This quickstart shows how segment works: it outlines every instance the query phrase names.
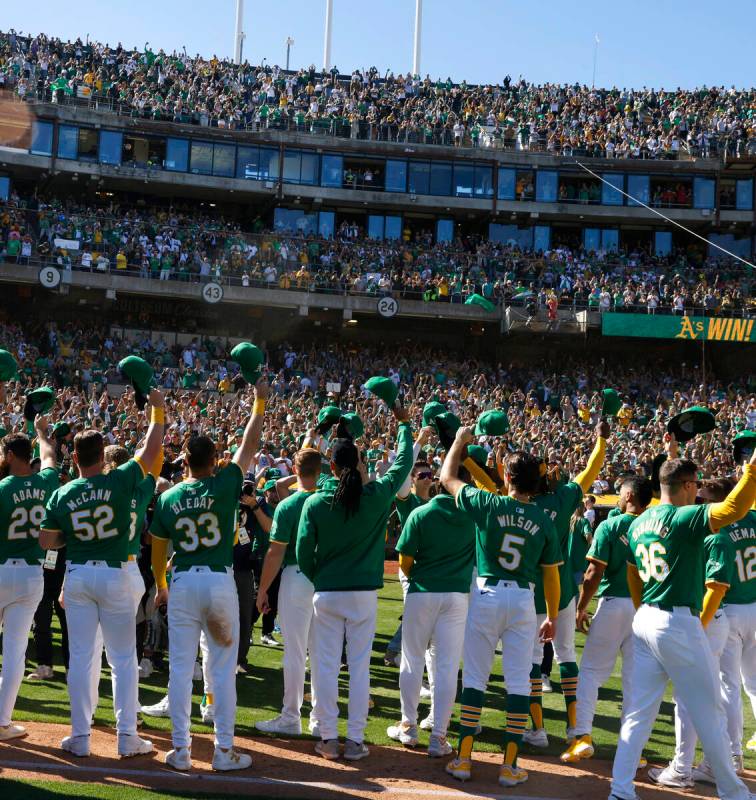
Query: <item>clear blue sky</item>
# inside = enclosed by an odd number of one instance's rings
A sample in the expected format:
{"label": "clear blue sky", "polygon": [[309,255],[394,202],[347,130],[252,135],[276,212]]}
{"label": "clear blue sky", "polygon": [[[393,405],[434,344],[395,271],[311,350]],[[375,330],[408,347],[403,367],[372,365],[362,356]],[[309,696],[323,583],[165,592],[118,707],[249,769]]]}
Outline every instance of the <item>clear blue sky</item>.
{"label": "clear blue sky", "polygon": [[[540,82],[591,82],[595,35],[599,34],[597,85],[668,88],[721,85],[751,88],[756,82],[753,55],[753,33],[756,28],[756,0],[727,0],[719,4],[704,0],[638,0],[628,3],[599,0],[516,2],[509,0],[424,0],[422,73],[472,82],[495,82],[507,74]],[[187,48],[189,54],[232,56],[236,0],[129,0],[125,2],[94,3],[70,0],[62,7],[59,0],[4,3],[0,26],[28,32],[43,31],[67,39],[87,35],[99,41],[142,47],[147,40],[153,49]],[[415,0],[334,0],[333,62],[343,71],[370,66],[404,72],[411,68]],[[286,36],[295,38],[291,66],[322,65],[325,0],[245,0],[245,55],[252,62],[284,63]]]}

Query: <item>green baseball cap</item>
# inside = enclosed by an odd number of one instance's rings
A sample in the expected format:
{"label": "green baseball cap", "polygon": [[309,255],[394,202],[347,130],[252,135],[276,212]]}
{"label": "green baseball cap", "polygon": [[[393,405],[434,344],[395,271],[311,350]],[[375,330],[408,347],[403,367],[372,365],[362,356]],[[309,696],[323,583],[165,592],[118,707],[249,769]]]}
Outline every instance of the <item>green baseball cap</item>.
{"label": "green baseball cap", "polygon": [[733,456],[736,464],[740,464],[747,458],[749,458],[756,446],[756,431],[742,431],[735,436],[732,441],[733,447]]}
{"label": "green baseball cap", "polygon": [[57,439],[61,439],[70,434],[71,430],[70,426],[67,422],[63,421],[59,421],[53,426],[52,431],[52,435]]}
{"label": "green baseball cap", "polygon": [[450,412],[445,412],[435,417],[432,424],[436,429],[441,444],[445,450],[449,449],[456,435],[457,430],[461,427],[461,421],[457,416]]}
{"label": "green baseball cap", "polygon": [[373,376],[365,384],[365,388],[384,401],[389,407],[393,407],[398,395],[398,388],[394,382],[389,378],[381,376]]}
{"label": "green baseball cap", "polygon": [[267,481],[276,480],[282,477],[281,469],[275,468],[268,468],[265,472],[265,477]]}
{"label": "green baseball cap", "polygon": [[437,416],[446,412],[445,406],[441,403],[437,401],[430,401],[424,406],[422,414],[422,422],[423,426],[427,426],[431,425]]}
{"label": "green baseball cap", "polygon": [[684,410],[670,419],[667,425],[668,432],[674,435],[678,442],[687,442],[699,434],[710,432],[716,427],[716,421],[710,410],[702,406],[694,406]]}
{"label": "green baseball cap", "polygon": [[261,491],[265,492],[276,488],[276,480],[272,479],[268,479],[264,484]]}
{"label": "green baseball cap", "polygon": [[361,437],[364,433],[364,426],[359,416],[353,412],[348,412],[342,415],[337,428],[337,436],[340,438],[348,438],[355,440]]}
{"label": "green baseball cap", "polygon": [[0,426],[0,439],[4,438],[7,434],[8,433],[6,429],[2,426]]}
{"label": "green baseball cap", "polygon": [[237,436],[243,436],[244,434],[244,428],[240,427],[236,429],[234,435]]}
{"label": "green baseball cap", "polygon": [[622,402],[617,391],[611,388],[606,388],[602,390],[603,403],[602,401],[602,417],[616,416],[622,406]]}
{"label": "green baseball cap", "polygon": [[16,360],[11,353],[3,349],[0,349],[0,381],[7,381],[12,380],[16,377],[18,368]]}
{"label": "green baseball cap", "polygon": [[490,313],[496,310],[496,305],[489,300],[478,293],[474,293],[467,298],[464,305],[477,305]]}
{"label": "green baseball cap", "polygon": [[53,389],[49,387],[41,387],[30,392],[27,396],[24,407],[23,413],[26,420],[33,422],[37,415],[47,413],[53,406],[55,402],[55,393]]}
{"label": "green baseball cap", "polygon": [[134,388],[136,405],[140,410],[144,408],[153,383],[154,372],[150,364],[139,356],[131,355],[121,360],[118,365],[118,369]]}
{"label": "green baseball cap", "polygon": [[337,423],[342,418],[342,412],[339,407],[332,405],[327,405],[319,410],[317,420],[318,427],[323,426],[327,428]]}
{"label": "green baseball cap", "polygon": [[241,342],[234,347],[231,351],[230,356],[232,360],[239,364],[242,375],[248,383],[255,384],[259,379],[261,375],[261,368],[264,361],[264,354],[257,346],[249,342]]}
{"label": "green baseball cap", "polygon": [[488,451],[482,446],[474,444],[470,444],[467,448],[468,456],[474,460],[479,466],[484,467],[486,466],[488,458]]}
{"label": "green baseball cap", "polygon": [[509,431],[509,423],[507,415],[504,411],[498,410],[490,410],[482,413],[478,419],[474,431],[475,435],[500,436]]}

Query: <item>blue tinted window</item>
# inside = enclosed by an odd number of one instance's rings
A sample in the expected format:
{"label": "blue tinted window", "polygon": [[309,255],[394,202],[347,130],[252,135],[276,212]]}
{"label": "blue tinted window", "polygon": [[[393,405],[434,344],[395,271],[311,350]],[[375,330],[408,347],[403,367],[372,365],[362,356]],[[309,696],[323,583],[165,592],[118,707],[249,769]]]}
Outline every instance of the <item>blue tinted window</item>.
{"label": "blue tinted window", "polygon": [[191,173],[198,174],[208,175],[212,174],[213,156],[213,143],[205,142],[191,141]]}
{"label": "blue tinted window", "polygon": [[276,208],[274,212],[274,226],[275,230],[283,230],[313,235],[316,234],[318,226],[318,214],[314,213],[307,213],[301,210],[293,209]]}
{"label": "blue tinted window", "polygon": [[78,128],[74,126],[60,125],[58,129],[58,142],[57,155],[59,158],[76,159],[78,155]]}
{"label": "blue tinted window", "polygon": [[111,131],[103,130],[100,132],[99,147],[99,159],[100,163],[107,164],[119,165],[121,162],[123,143],[123,133]]}
{"label": "blue tinted window", "polygon": [[624,175],[615,173],[606,173],[602,176],[611,186],[607,185],[606,183],[602,183],[602,204],[607,205],[623,205],[623,195],[617,189],[624,190]]}
{"label": "blue tinted window", "polygon": [[741,210],[752,210],[753,206],[753,179],[736,180],[736,209]]}
{"label": "blue tinted window", "polygon": [[334,234],[335,224],[335,213],[330,211],[321,211],[319,213],[318,234],[324,238],[332,238]]}
{"label": "blue tinted window", "polygon": [[603,250],[607,252],[616,252],[618,249],[618,229],[603,229],[601,237],[601,245]]}
{"label": "blue tinted window", "polygon": [[384,217],[381,215],[368,215],[368,237],[375,239],[383,239],[384,235]]}
{"label": "blue tinted window", "polygon": [[[710,242],[715,243],[742,258],[749,259],[751,256],[752,241],[750,236],[739,237],[732,234],[709,234],[708,239]],[[713,258],[722,258],[724,254],[718,249],[710,245],[708,255]]]}
{"label": "blue tinted window", "polygon": [[278,178],[279,174],[279,154],[277,150],[272,148],[267,148],[261,147],[259,155],[259,173],[258,178],[261,180],[274,180]]}
{"label": "blue tinted window", "polygon": [[480,165],[474,166],[474,195],[477,197],[492,197],[493,193],[492,178],[492,171],[491,167]]}
{"label": "blue tinted window", "polygon": [[0,176],[0,201],[6,202],[9,198],[10,188],[10,178],[6,176]]}
{"label": "blue tinted window", "polygon": [[654,251],[656,256],[665,256],[670,254],[672,247],[672,233],[667,231],[657,231],[654,235]]}
{"label": "blue tinted window", "polygon": [[52,155],[53,133],[53,123],[36,120],[32,124],[32,132],[30,152],[34,154],[44,155],[48,156]]}
{"label": "blue tinted window", "polygon": [[[627,193],[641,202],[649,205],[650,197],[650,181],[648,175],[627,175]],[[628,206],[637,206],[640,204],[632,200],[628,199]]]}
{"label": "blue tinted window", "polygon": [[338,155],[323,155],[321,165],[321,186],[325,187],[342,188],[343,172],[343,157]]}
{"label": "blue tinted window", "polygon": [[597,228],[586,228],[584,231],[584,247],[586,251],[599,251],[601,248],[601,230]]}
{"label": "blue tinted window", "polygon": [[212,172],[214,176],[229,177],[233,177],[235,169],[235,145],[215,144],[213,150],[213,163]]}
{"label": "blue tinted window", "polygon": [[411,193],[425,195],[429,194],[430,163],[413,161],[409,163],[408,184],[408,191]]}
{"label": "blue tinted window", "polygon": [[536,174],[536,200],[543,202],[555,202],[557,198],[558,188],[558,174],[556,171],[544,170],[539,170]]}
{"label": "blue tinted window", "polygon": [[306,185],[317,185],[319,176],[318,174],[319,158],[318,154],[313,152],[302,152],[301,163],[300,183]]}
{"label": "blue tinted window", "polygon": [[473,183],[473,167],[455,162],[454,169],[454,195],[460,197],[472,197]]}
{"label": "blue tinted window", "polygon": [[453,220],[447,219],[441,219],[437,221],[436,232],[436,242],[449,242],[453,241],[454,235],[454,224]]}
{"label": "blue tinted window", "polygon": [[166,142],[166,158],[165,165],[167,170],[171,171],[184,172],[188,171],[189,151],[189,141],[184,139],[178,139],[168,138]]}
{"label": "blue tinted window", "polygon": [[452,178],[452,163],[434,162],[431,166],[429,192],[431,195],[440,196],[449,196],[453,193],[451,192]]}
{"label": "blue tinted window", "polygon": [[400,240],[402,237],[402,216],[385,216],[385,227],[384,234],[386,239]]}
{"label": "blue tinted window", "polygon": [[499,168],[498,177],[498,199],[505,200],[515,200],[516,170],[508,168]]}
{"label": "blue tinted window", "polygon": [[512,224],[503,224],[491,223],[489,226],[489,239],[494,242],[508,244],[511,246],[517,246],[523,250],[531,250],[533,247],[533,228],[529,226],[520,226]]}
{"label": "blue tinted window", "polygon": [[695,177],[694,180],[694,208],[701,209],[713,209],[715,205],[715,179]]}
{"label": "blue tinted window", "polygon": [[386,163],[385,186],[385,191],[396,192],[407,192],[407,161],[398,161],[388,160]]}
{"label": "blue tinted window", "polygon": [[550,249],[550,225],[537,225],[534,229],[534,243],[533,250],[544,252]]}
{"label": "blue tinted window", "polygon": [[236,177],[242,179],[258,179],[259,171],[259,147],[238,146],[237,150],[236,169]]}
{"label": "blue tinted window", "polygon": [[300,182],[301,162],[301,151],[290,150],[286,149],[284,153],[283,172],[283,178],[284,182],[297,184]]}

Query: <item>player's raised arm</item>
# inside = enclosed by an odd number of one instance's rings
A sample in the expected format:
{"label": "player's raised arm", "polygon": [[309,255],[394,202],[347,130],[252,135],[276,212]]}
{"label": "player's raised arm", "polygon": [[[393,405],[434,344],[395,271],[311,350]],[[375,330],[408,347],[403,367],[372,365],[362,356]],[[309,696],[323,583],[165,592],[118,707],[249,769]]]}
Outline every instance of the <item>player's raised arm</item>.
{"label": "player's raised arm", "polygon": [[150,408],[150,424],[142,447],[135,453],[135,460],[139,462],[145,475],[149,474],[150,470],[159,457],[163,443],[165,418],[165,401],[162,393],[156,389],[152,389],[149,396]]}
{"label": "player's raised arm", "polygon": [[267,381],[261,378],[255,385],[254,389],[255,397],[252,415],[245,428],[241,444],[233,456],[232,461],[238,465],[242,472],[246,474],[254,455],[258,450],[263,426],[265,406],[269,393],[269,387]]}
{"label": "player's raised arm", "polygon": [[56,467],[56,450],[55,443],[48,438],[49,424],[47,417],[43,415],[37,415],[34,425],[39,445],[39,450],[41,463],[40,468],[42,470]]}
{"label": "player's raised arm", "polygon": [[748,512],[756,500],[756,451],[755,449],[748,463],[743,466],[743,474],[738,483],[723,501],[709,505],[709,527],[715,532],[742,519]]}
{"label": "player's raised arm", "polygon": [[395,402],[392,411],[399,425],[396,448],[397,452],[396,458],[384,476],[376,482],[382,484],[388,484],[392,487],[392,495],[396,493],[412,470],[413,462],[413,447],[411,426],[407,409]]}
{"label": "player's raised arm", "polygon": [[474,440],[472,428],[466,427],[460,427],[457,431],[455,438],[449,451],[443,463],[440,474],[440,480],[447,492],[456,498],[458,494],[467,484],[458,477],[459,467],[467,444]]}
{"label": "player's raised arm", "polygon": [[580,486],[584,493],[589,491],[592,485],[597,478],[604,463],[606,452],[606,440],[609,434],[609,424],[602,420],[596,427],[596,432],[597,436],[595,445],[584,470],[576,477],[575,482]]}

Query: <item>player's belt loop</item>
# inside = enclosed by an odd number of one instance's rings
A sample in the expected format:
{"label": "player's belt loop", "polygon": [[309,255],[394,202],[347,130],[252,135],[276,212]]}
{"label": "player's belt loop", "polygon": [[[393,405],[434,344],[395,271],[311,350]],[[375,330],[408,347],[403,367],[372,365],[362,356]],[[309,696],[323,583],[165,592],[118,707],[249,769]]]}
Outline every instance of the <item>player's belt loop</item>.
{"label": "player's belt loop", "polygon": [[686,606],[672,606],[667,604],[651,603],[647,603],[648,606],[670,613],[680,611],[691,614],[693,616],[698,616],[698,613],[693,608]]}
{"label": "player's belt loop", "polygon": [[528,582],[499,579],[492,577],[487,577],[485,580],[485,586],[492,587],[515,588],[526,589],[530,590],[532,587]]}
{"label": "player's belt loop", "polygon": [[120,561],[103,560],[91,559],[89,560],[69,560],[68,565],[80,565],[98,567],[105,567],[115,569],[121,569],[125,563]]}
{"label": "player's belt loop", "polygon": [[196,565],[190,566],[179,566],[174,569],[174,573],[197,572],[208,572],[217,573],[232,574],[232,571],[230,567],[222,566]]}

